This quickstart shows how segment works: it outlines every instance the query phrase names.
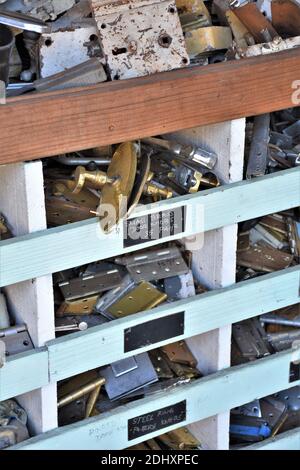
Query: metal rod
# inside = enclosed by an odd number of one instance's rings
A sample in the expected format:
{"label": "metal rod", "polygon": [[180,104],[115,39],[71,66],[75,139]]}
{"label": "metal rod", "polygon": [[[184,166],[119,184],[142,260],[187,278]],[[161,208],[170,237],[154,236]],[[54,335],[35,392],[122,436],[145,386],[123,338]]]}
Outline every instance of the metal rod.
{"label": "metal rod", "polygon": [[77,390],[61,398],[58,402],[58,408],[61,408],[71,403],[76,400],[77,400],[90,393],[96,388],[105,384],[105,380],[103,377],[99,377],[101,378],[95,380],[91,382],[86,385],[82,386]]}
{"label": "metal rod", "polygon": [[260,319],[263,323],[268,324],[280,325],[285,326],[289,326],[297,328],[300,328],[300,319],[296,319],[292,320],[274,315],[270,314],[262,316],[261,315]]}
{"label": "metal rod", "polygon": [[89,397],[88,402],[86,406],[86,410],[85,417],[86,419],[90,417],[92,413],[98,398],[101,390],[101,385],[99,385],[92,391]]}
{"label": "metal rod", "polygon": [[60,157],[55,157],[55,160],[60,163],[65,165],[72,166],[86,166],[90,164],[91,163],[95,163],[96,165],[103,166],[107,166],[111,163],[111,159],[107,158],[91,157],[78,157],[58,156]]}

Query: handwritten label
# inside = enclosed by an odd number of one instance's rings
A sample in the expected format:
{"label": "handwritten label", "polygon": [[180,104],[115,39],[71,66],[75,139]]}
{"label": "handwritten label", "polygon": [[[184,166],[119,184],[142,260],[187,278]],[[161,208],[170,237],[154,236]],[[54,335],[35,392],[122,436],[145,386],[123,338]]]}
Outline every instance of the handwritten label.
{"label": "handwritten label", "polygon": [[128,440],[130,441],[146,435],[160,430],[171,426],[175,424],[180,423],[186,420],[186,401],[182,401],[174,405],[169,406],[152,412],[147,414],[142,415],[132,419],[128,420]]}
{"label": "handwritten label", "polygon": [[156,240],[159,240],[176,235],[183,235],[186,229],[186,207],[182,206],[171,210],[167,210],[144,216],[134,218],[124,221],[124,248],[130,247]]}

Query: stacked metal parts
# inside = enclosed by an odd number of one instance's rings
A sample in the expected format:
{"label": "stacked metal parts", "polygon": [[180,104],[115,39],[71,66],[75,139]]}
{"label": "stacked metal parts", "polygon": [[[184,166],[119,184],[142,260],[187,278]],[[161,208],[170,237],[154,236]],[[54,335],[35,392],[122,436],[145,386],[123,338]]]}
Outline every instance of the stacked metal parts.
{"label": "stacked metal parts", "polygon": [[[8,310],[5,296],[0,292],[0,368],[3,366],[7,358],[16,354],[20,354],[34,348],[32,342],[27,330],[26,325],[21,325],[11,326],[11,319]],[[27,426],[27,415],[25,410],[14,400],[7,400],[0,403],[0,450],[9,447],[29,438],[29,434]]]}
{"label": "stacked metal parts", "polygon": [[[56,292],[56,330],[59,335],[81,330],[128,316],[140,312],[152,309],[164,303],[187,298],[205,290],[202,286],[196,285],[189,264],[189,254],[182,252],[177,245],[165,245],[159,249],[140,252],[136,255],[130,255],[89,265],[76,270],[61,273],[55,276]],[[68,407],[59,405],[60,424],[66,424],[84,418],[88,405],[82,401],[80,411],[76,391],[88,383],[98,384],[99,377],[103,379],[103,388],[94,403],[93,413],[103,412],[138,398],[187,383],[201,375],[197,368],[197,362],[185,342],[181,341],[159,349],[116,362],[91,373],[83,374],[60,385],[59,394],[65,404],[64,396],[69,393],[74,394],[72,403],[67,403]],[[138,349],[137,342],[150,341],[150,337],[157,335],[157,325],[149,321],[147,331],[130,329],[125,339],[127,352]],[[169,321],[161,328],[171,328],[175,336],[182,326],[183,318],[179,313],[170,325]]]}
{"label": "stacked metal parts", "polygon": [[[217,154],[203,148],[182,145],[160,138],[150,138],[137,142],[127,142],[114,147],[99,148],[47,160],[45,168],[47,217],[49,226],[55,226],[87,219],[97,215],[100,219],[102,228],[108,232],[114,229],[120,220],[128,217],[139,203],[146,204],[182,195],[195,193],[200,190],[220,186],[219,176],[213,171],[217,163]],[[108,208],[112,209],[107,213]]]}
{"label": "stacked metal parts", "polygon": [[194,65],[202,65],[270,53],[300,46],[300,8],[297,0],[275,0],[271,2],[259,1],[216,0],[212,1],[194,0],[135,0],[134,5],[118,0],[67,0],[63,2],[47,1],[4,0],[1,4],[0,15],[0,79],[8,85],[7,96],[35,91],[39,92],[100,83],[104,81],[132,78]]}
{"label": "stacked metal parts", "polygon": [[[300,225],[299,210],[295,209],[284,213],[276,214],[250,221],[241,226],[237,262],[238,280],[244,280],[299,264],[300,256]],[[238,365],[257,360],[282,351],[291,349],[300,342],[300,305],[299,303],[233,325],[232,365]],[[261,441],[277,434],[300,426],[300,387],[296,386],[232,410],[230,432],[232,446],[237,447]],[[299,366],[296,364],[290,368],[290,383],[300,380]]]}

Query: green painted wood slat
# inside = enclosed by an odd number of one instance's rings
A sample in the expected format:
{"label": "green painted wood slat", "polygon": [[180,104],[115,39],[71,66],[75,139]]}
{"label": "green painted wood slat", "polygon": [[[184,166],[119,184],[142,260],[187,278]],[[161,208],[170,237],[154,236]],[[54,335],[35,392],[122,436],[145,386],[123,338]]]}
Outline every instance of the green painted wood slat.
{"label": "green painted wood slat", "polygon": [[124,248],[123,224],[119,225],[116,231],[107,235],[102,232],[97,219],[95,219],[30,234],[22,237],[0,242],[0,286],[4,286],[67,269],[73,267],[140,249],[156,245],[160,243],[191,236],[236,223],[272,213],[300,206],[300,168],[294,168],[250,181],[236,183],[196,194],[180,197],[174,200],[163,201],[149,206],[142,206],[136,210],[132,217],[168,210],[183,206],[187,207],[186,228],[184,233],[167,237],[162,240],[154,240],[135,247]]}
{"label": "green painted wood slat", "polygon": [[[189,384],[180,386],[166,392],[160,392],[116,409],[110,412],[66,427],[62,427],[31,439],[16,446],[11,449],[38,450],[46,449],[59,450],[63,449],[114,450],[119,450],[154,437],[162,433],[161,430],[149,433],[145,436],[129,441],[128,436],[128,420],[147,414],[151,415],[155,411],[165,407],[172,406],[186,399],[187,406],[186,421],[165,428],[164,432],[225,412],[235,407],[251,401],[300,384],[300,381],[291,383],[289,381],[290,364],[300,360],[300,348],[281,353],[244,365],[231,368],[221,371]],[[274,380],[267,380],[271,375]]]}

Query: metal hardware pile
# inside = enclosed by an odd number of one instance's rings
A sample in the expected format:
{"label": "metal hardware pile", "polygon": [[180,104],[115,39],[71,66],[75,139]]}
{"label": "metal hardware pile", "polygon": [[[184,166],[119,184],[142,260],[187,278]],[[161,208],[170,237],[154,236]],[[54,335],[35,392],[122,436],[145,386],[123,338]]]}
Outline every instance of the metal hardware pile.
{"label": "metal hardware pile", "polygon": [[[48,159],[44,170],[46,186],[46,205],[48,225],[55,226],[99,216],[101,220],[101,226],[106,231],[111,231],[120,220],[129,216],[138,204],[146,204],[186,194],[193,194],[200,190],[219,186],[221,182],[214,171],[218,158],[215,153],[204,148],[182,145],[175,142],[160,138],[150,138],[135,142],[128,142],[113,147],[99,148],[60,157]],[[110,210],[107,215],[108,206]]]}
{"label": "metal hardware pile", "polygon": [[[285,308],[251,319],[233,325],[232,365],[246,363],[292,348],[294,344],[299,344],[300,338],[300,304]],[[237,445],[256,442],[266,439],[275,435],[300,426],[300,386],[296,386],[265,398],[250,403],[236,409],[232,410],[230,431],[232,444]],[[290,383],[299,380],[299,365],[295,364],[290,370]]]}
{"label": "metal hardware pile", "polygon": [[144,442],[127,449],[128,450],[142,450],[146,451],[153,450],[151,451],[159,450],[157,451],[168,450],[179,450],[183,451],[192,450],[197,450],[201,449],[201,444],[186,427],[183,427],[170,432],[159,436],[155,438]]}
{"label": "metal hardware pile", "polygon": [[133,254],[95,263],[75,269],[62,272],[54,275],[56,316],[56,325],[57,333],[63,333],[81,330],[140,312],[152,309],[164,303],[192,297],[206,289],[195,280],[191,268],[191,261],[189,252],[183,252],[176,244],[167,244],[156,249],[146,250]]}
{"label": "metal hardware pile", "polygon": [[248,221],[240,225],[237,256],[237,277],[238,281],[249,279],[257,276],[276,271],[282,270],[291,266],[299,264],[300,256],[300,220],[299,207],[297,209],[271,215]]}
{"label": "metal hardware pile", "polygon": [[29,438],[29,435],[27,427],[27,415],[23,408],[20,407],[18,403],[14,400],[7,400],[0,403],[0,450],[2,450],[21,442]]}
{"label": "metal hardware pile", "polygon": [[117,80],[137,77],[194,65],[202,65],[270,53],[300,46],[300,5],[298,0],[249,1],[225,0],[204,1],[200,0],[150,0],[146,3],[141,0],[129,1],[111,0],[35,0],[30,2],[23,0],[3,0],[0,9],[0,36],[2,43],[0,62],[0,79],[8,84],[8,95],[45,91],[99,83],[107,80]]}
{"label": "metal hardware pile", "polygon": [[182,386],[202,376],[197,367],[197,361],[184,341],[180,341],[150,352],[140,354],[130,358],[124,359],[92,371],[84,373],[62,382],[58,386],[58,409],[59,425],[62,426],[73,423],[92,416],[109,411],[115,408],[148,396],[170,391],[175,387]]}

